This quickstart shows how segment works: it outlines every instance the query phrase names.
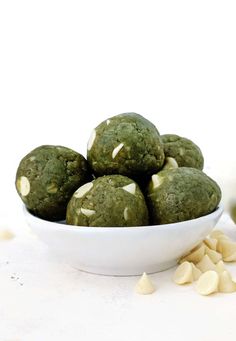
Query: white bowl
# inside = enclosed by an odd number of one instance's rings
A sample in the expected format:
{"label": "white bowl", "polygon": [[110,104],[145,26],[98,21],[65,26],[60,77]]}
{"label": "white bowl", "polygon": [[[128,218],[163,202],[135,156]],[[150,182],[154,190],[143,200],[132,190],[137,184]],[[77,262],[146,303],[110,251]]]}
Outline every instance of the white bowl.
{"label": "white bowl", "polygon": [[182,222],[163,225],[159,225],[136,227],[111,227],[107,228],[97,227],[83,227],[67,225],[64,223],[51,222],[38,218],[31,214],[24,207],[24,212],[28,223],[32,229],[49,247],[61,259],[72,266],[81,270],[97,274],[112,275],[138,275],[144,272],[150,273],[157,272],[167,269],[175,265],[179,257],[189,251],[207,236],[216,224],[223,212],[222,206],[219,206],[213,213],[199,218]]}

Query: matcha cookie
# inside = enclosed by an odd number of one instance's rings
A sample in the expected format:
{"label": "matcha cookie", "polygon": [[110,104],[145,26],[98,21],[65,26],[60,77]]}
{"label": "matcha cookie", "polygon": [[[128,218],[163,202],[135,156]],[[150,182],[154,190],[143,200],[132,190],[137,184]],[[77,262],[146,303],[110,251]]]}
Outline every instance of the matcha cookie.
{"label": "matcha cookie", "polygon": [[65,219],[67,203],[76,189],[87,181],[91,179],[87,162],[83,156],[76,152],[68,148],[60,146],[55,146],[43,145],[33,150],[22,159],[17,170],[16,179],[16,188],[18,193],[28,209],[37,216],[52,221]]}
{"label": "matcha cookie", "polygon": [[98,227],[118,227],[139,226],[148,225],[148,212],[143,195],[137,184],[132,180],[127,177],[119,175],[111,175],[97,178],[97,179],[82,186],[75,192],[68,204],[66,218],[67,223],[71,225]]}
{"label": "matcha cookie", "polygon": [[167,157],[171,157],[175,159],[179,167],[190,167],[202,170],[204,165],[204,159],[201,151],[199,147],[189,139],[172,134],[167,134],[160,136],[163,143],[165,155]]}
{"label": "matcha cookie", "polygon": [[165,224],[178,222],[193,219],[210,213],[215,210],[219,203],[221,198],[221,191],[217,183],[201,171],[193,168],[182,167],[173,169],[163,170],[152,176],[152,179],[149,184],[147,197],[150,215],[153,224]]}
{"label": "matcha cookie", "polygon": [[125,113],[110,118],[98,125],[93,131],[88,143],[87,154],[89,163],[94,172],[97,176],[108,174],[118,174],[125,175],[138,180],[144,176],[149,176],[161,169],[164,162],[164,152],[160,136],[155,126],[149,121],[140,115],[133,113]]}

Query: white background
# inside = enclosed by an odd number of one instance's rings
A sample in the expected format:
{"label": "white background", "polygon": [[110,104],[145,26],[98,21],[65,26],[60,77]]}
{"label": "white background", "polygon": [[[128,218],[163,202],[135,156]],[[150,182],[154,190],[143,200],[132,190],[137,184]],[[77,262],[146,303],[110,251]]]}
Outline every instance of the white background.
{"label": "white background", "polygon": [[[16,194],[14,186],[15,171],[21,158],[32,149],[41,144],[58,144],[70,147],[85,155],[87,142],[92,128],[105,118],[123,112],[133,111],[143,115],[157,125],[160,133],[174,133],[190,138],[201,147],[205,157],[205,171],[219,181],[225,198],[236,196],[235,114],[236,110],[236,10],[235,1],[190,1],[133,1],[129,0],[109,1],[50,1],[21,1],[1,0],[0,5],[0,102],[1,202],[0,213],[8,223],[13,219],[20,219],[21,203]],[[46,333],[43,340],[48,341]],[[150,327],[146,320],[146,326]]]}
{"label": "white background", "polygon": [[43,144],[59,144],[71,147],[84,154],[91,129],[104,119],[112,115],[129,111],[134,111],[143,115],[155,123],[161,133],[175,133],[188,137],[200,146],[204,154],[206,167],[214,168],[214,176],[226,179],[236,171],[235,158],[236,66],[236,9],[234,1],[110,1],[45,1],[0,1],[0,63],[1,163],[5,165],[1,169],[2,189],[4,197],[14,190],[13,185],[16,168],[21,158],[34,147]]}

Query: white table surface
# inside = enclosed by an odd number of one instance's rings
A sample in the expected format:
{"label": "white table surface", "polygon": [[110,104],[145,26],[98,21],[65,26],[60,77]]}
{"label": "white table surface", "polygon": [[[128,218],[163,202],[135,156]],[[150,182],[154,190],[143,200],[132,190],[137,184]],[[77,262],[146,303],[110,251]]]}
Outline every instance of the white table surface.
{"label": "white table surface", "polygon": [[[176,286],[171,279],[174,269],[154,274],[150,276],[157,288],[154,294],[146,296],[139,295],[134,292],[134,287],[139,277],[113,277],[94,275],[79,271],[66,264],[57,263],[47,246],[31,233],[25,222],[20,206],[15,210],[14,216],[2,213],[0,229],[7,228],[14,232],[15,238],[9,241],[0,241],[0,341],[30,341],[79,340],[83,341],[92,340],[114,341],[129,340],[169,340],[214,341],[221,340],[236,341],[236,293],[230,294],[218,294],[208,297],[203,297],[196,293],[194,285]],[[223,230],[236,240],[236,228],[228,216],[224,214],[217,226]],[[236,264],[227,265],[233,275],[236,279]]]}

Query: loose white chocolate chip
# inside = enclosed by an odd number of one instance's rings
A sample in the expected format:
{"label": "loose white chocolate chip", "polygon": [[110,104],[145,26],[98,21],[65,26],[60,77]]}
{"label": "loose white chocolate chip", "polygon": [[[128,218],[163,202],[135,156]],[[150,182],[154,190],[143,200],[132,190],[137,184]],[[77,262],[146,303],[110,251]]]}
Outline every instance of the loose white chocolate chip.
{"label": "loose white chocolate chip", "polygon": [[227,271],[225,271],[219,274],[219,291],[225,293],[231,293],[235,291],[236,291],[236,283],[233,282],[230,273]]}
{"label": "loose white chocolate chip", "polygon": [[124,216],[124,218],[127,222],[128,218],[128,208],[127,206],[124,210],[123,214]]}
{"label": "loose white chocolate chip", "polygon": [[219,280],[219,276],[217,272],[210,270],[202,274],[198,280],[196,287],[197,292],[202,295],[207,295],[217,292],[218,288]]}
{"label": "loose white chocolate chip", "polygon": [[186,261],[185,257],[189,255],[191,253],[189,252],[187,253],[186,253],[182,256],[181,257],[180,259],[179,257],[178,264],[184,263],[182,262]]}
{"label": "loose white chocolate chip", "polygon": [[185,261],[193,262],[194,263],[198,263],[203,257],[205,253],[205,245],[203,244],[201,244],[196,250],[192,252],[183,259]]}
{"label": "loose white chocolate chip", "polygon": [[152,174],[152,179],[153,189],[157,188],[158,187],[162,184],[163,180],[163,178],[156,174],[154,174],[153,176]]}
{"label": "loose white chocolate chip", "polygon": [[[193,248],[188,252],[183,255],[179,260],[179,262],[178,260],[179,264],[183,263],[185,261],[189,261],[185,258],[187,257],[191,254],[197,250],[202,247],[203,244],[205,248],[205,244],[202,242],[201,242],[199,243]],[[203,254],[200,258],[200,261],[201,259],[204,255],[205,254],[205,250],[204,248],[204,252]]]}
{"label": "loose white chocolate chip", "polygon": [[195,263],[191,263],[192,268],[193,280],[194,281],[198,280],[202,273],[194,264]]}
{"label": "loose white chocolate chip", "polygon": [[112,159],[114,159],[122,148],[125,146],[123,145],[125,144],[121,143],[115,148],[114,149],[112,153]]}
{"label": "loose white chocolate chip", "polygon": [[[225,267],[222,259],[229,262],[236,261],[236,243],[232,241],[220,230],[215,230],[205,240],[194,248],[186,255],[180,259],[180,263],[182,263],[176,270],[174,277],[174,281],[178,284],[188,283],[192,281],[198,280],[196,287],[197,291],[202,295],[208,295],[217,291],[231,293],[236,291],[236,282],[232,280],[230,273]],[[199,260],[195,266],[196,258]],[[191,266],[191,272],[189,268],[189,263]],[[193,261],[190,263],[187,261]],[[192,273],[192,279],[190,278]]]}
{"label": "loose white chocolate chip", "polygon": [[211,249],[215,251],[216,251],[217,241],[217,239],[213,238],[206,238],[204,241],[204,242],[206,245],[207,246]]}
{"label": "loose white chocolate chip", "polygon": [[226,262],[235,262],[236,260],[236,252],[234,252],[234,253],[227,257],[225,257],[222,259]]}
{"label": "loose white chocolate chip", "polygon": [[219,244],[219,242],[224,240],[229,241],[230,241],[230,238],[228,236],[224,235],[219,235],[217,239],[217,244]]}
{"label": "loose white chocolate chip", "polygon": [[86,193],[90,191],[93,186],[93,183],[91,182],[89,182],[85,184],[80,187],[79,188],[74,194],[74,197],[77,198],[82,198]]}
{"label": "loose white chocolate chip", "polygon": [[27,177],[23,176],[21,176],[17,181],[17,187],[19,191],[22,196],[27,196],[29,194],[30,190],[30,183]]}
{"label": "loose white chocolate chip", "polygon": [[96,211],[94,210],[89,209],[81,208],[81,213],[88,217],[89,217],[96,213]]}
{"label": "loose white chocolate chip", "polygon": [[217,252],[223,253],[222,252],[222,247],[221,242],[226,239],[217,239],[217,247],[216,248]]}
{"label": "loose white chocolate chip", "polygon": [[185,261],[180,265],[177,268],[174,274],[174,275],[173,279],[175,283],[180,285],[182,284],[189,283],[193,282],[193,273],[192,266],[190,262]]}
{"label": "loose white chocolate chip", "polygon": [[95,128],[92,132],[87,145],[87,150],[90,151],[96,138],[96,131]]}
{"label": "loose white chocolate chip", "polygon": [[209,257],[210,256],[206,255],[202,258],[202,260],[196,264],[197,268],[201,270],[203,273],[208,271],[209,270],[215,270],[216,268],[216,266]]}
{"label": "loose white chocolate chip", "polygon": [[202,242],[198,243],[194,248],[193,247],[189,253],[191,253],[197,250],[201,247],[204,246],[205,247],[204,243]]}
{"label": "loose white chocolate chip", "polygon": [[123,187],[122,188],[122,189],[128,192],[133,195],[135,195],[136,188],[136,184],[134,183],[132,183],[127,185]]}
{"label": "loose white chocolate chip", "polygon": [[218,245],[217,250],[222,254],[223,258],[226,258],[230,256],[236,252],[236,243],[229,240],[221,239],[219,240],[218,241]]}
{"label": "loose white chocolate chip", "polygon": [[226,271],[224,264],[222,260],[220,260],[216,265],[216,269],[215,269],[219,274],[225,271]]}
{"label": "loose white chocolate chip", "polygon": [[11,231],[7,230],[1,230],[0,233],[0,240],[9,240],[15,237],[14,236],[14,235]]}
{"label": "loose white chocolate chip", "polygon": [[108,119],[106,122],[107,126],[108,125],[110,124],[110,120]]}
{"label": "loose white chocolate chip", "polygon": [[209,236],[211,237],[209,238],[218,239],[219,236],[225,236],[224,232],[220,230],[213,230],[210,234]]}
{"label": "loose white chocolate chip", "polygon": [[139,294],[144,294],[142,295],[151,294],[155,291],[155,288],[153,284],[145,272],[144,272],[142,276],[139,280],[136,286],[135,291]]}
{"label": "loose white chocolate chip", "polygon": [[218,252],[211,249],[206,246],[205,248],[205,252],[207,256],[208,255],[210,259],[211,259],[213,263],[217,264],[221,259],[222,261],[222,257],[221,253]]}

